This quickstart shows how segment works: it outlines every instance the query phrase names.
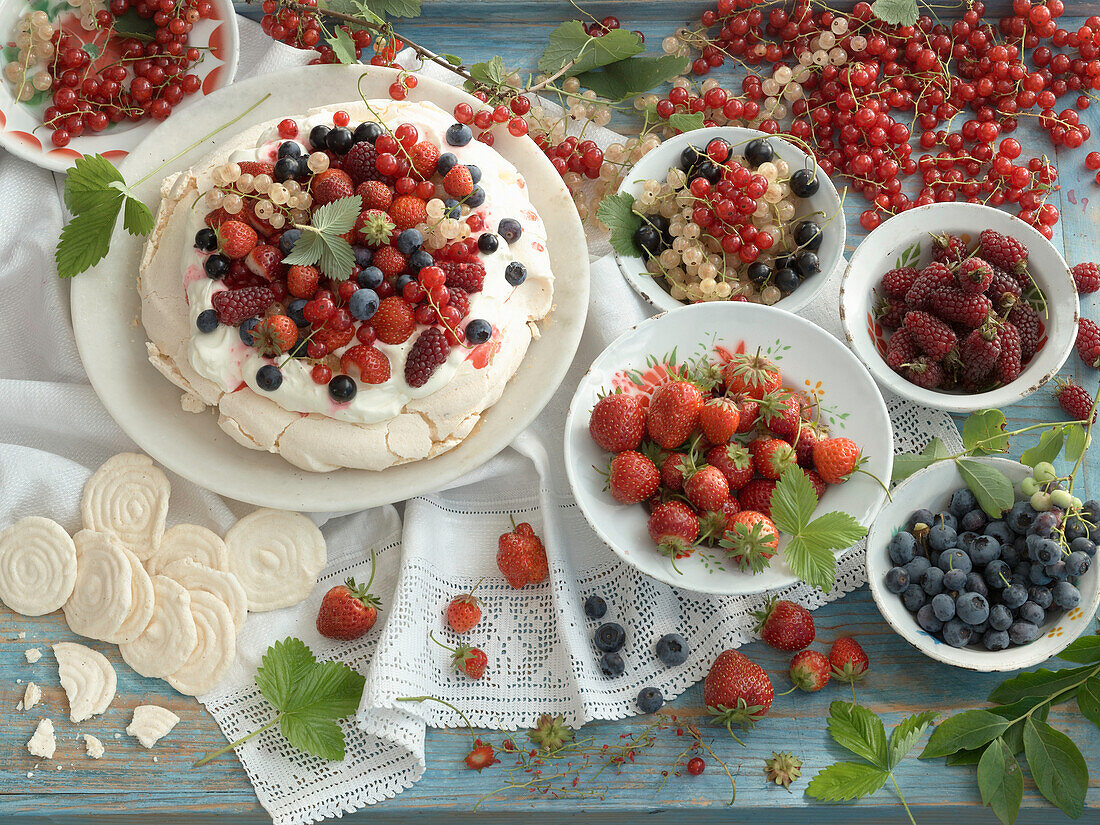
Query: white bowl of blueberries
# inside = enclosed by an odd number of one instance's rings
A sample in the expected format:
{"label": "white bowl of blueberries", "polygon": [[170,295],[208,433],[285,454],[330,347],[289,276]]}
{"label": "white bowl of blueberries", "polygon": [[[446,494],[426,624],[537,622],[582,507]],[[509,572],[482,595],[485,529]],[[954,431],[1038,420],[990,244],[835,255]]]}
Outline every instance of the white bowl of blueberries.
{"label": "white bowl of blueberries", "polygon": [[1038,466],[1034,469],[1000,457],[967,459],[993,465],[1015,483],[1016,504],[998,520],[983,511],[952,460],[940,461],[918,472],[893,489],[893,500],[879,513],[867,539],[867,571],[870,588],[878,608],[892,628],[923,653],[940,662],[975,671],[1009,671],[1038,664],[1059,653],[1090,626],[1100,600],[1095,554],[1100,535],[1100,503],[1084,502],[1087,519],[1066,516],[1061,508],[1071,496],[1057,488],[1053,468]]}

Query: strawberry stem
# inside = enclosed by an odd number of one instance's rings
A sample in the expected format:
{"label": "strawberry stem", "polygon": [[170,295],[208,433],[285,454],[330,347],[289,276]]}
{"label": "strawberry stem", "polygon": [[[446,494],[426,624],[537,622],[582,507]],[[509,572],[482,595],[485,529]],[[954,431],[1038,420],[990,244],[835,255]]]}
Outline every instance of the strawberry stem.
{"label": "strawberry stem", "polygon": [[204,755],[192,764],[192,768],[200,767],[205,765],[269,729],[278,723],[281,717],[281,713],[277,713],[271,720],[259,728],[232,742],[214,751]]}
{"label": "strawberry stem", "polygon": [[480,740],[474,733],[473,727],[469,720],[463,712],[453,704],[445,700],[428,695],[413,697],[397,697],[396,701],[403,702],[414,702],[419,703],[427,701],[435,702],[443,705],[449,708],[459,715],[467,727],[473,742],[473,747],[477,747]]}

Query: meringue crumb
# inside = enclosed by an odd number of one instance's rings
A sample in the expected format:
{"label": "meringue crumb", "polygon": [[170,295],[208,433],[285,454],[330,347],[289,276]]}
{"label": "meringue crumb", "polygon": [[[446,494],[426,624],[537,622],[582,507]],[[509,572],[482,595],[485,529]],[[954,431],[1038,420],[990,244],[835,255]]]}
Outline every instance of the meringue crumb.
{"label": "meringue crumb", "polygon": [[24,639],[26,638],[26,634],[24,631],[20,631],[15,638],[20,639]]}
{"label": "meringue crumb", "polygon": [[38,704],[41,699],[41,689],[33,682],[27,682],[23,700],[21,702],[21,710],[29,710]]}
{"label": "meringue crumb", "polygon": [[25,651],[25,656],[28,663],[37,663],[42,657],[42,651],[38,648],[30,648]]}
{"label": "meringue crumb", "polygon": [[94,736],[89,734],[83,734],[87,755],[92,759],[100,759],[104,754],[105,750],[101,740]]}
{"label": "meringue crumb", "polygon": [[157,756],[153,756],[153,762],[158,763],[159,763],[159,757]]}

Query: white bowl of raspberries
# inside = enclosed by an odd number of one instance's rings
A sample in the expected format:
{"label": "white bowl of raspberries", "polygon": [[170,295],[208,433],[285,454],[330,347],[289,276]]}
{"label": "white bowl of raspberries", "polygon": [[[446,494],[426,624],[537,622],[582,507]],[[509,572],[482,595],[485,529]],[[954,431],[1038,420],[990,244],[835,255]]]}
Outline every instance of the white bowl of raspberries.
{"label": "white bowl of raspberries", "polygon": [[1011,405],[1030,395],[1059,372],[1073,347],[1079,315],[1078,295],[1071,272],[1058,250],[1035,229],[1005,212],[979,204],[945,203],[915,208],[888,220],[868,235],[853,254],[841,287],[841,316],[850,345],[882,387],[926,406],[959,412]]}

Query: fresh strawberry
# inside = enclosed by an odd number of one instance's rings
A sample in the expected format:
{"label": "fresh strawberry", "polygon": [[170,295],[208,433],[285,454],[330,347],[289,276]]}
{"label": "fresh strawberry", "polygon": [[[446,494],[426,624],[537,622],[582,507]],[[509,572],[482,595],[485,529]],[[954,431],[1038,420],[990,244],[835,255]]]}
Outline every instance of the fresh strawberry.
{"label": "fresh strawberry", "polygon": [[314,266],[290,265],[287,272],[287,288],[291,295],[298,298],[311,298],[317,290],[320,278],[320,271]]}
{"label": "fresh strawberry", "polygon": [[816,470],[810,469],[803,469],[814,490],[816,497],[820,500],[827,490],[828,485]]}
{"label": "fresh strawberry", "polygon": [[235,216],[231,215],[222,208],[220,208],[208,212],[203,221],[207,226],[216,230],[226,221],[235,219]]}
{"label": "fresh strawberry", "polygon": [[451,348],[442,330],[437,327],[427,327],[414,342],[407,356],[404,371],[405,379],[409,386],[415,388],[424,386],[435,372],[446,360]]}
{"label": "fresh strawberry", "polygon": [[380,342],[393,345],[404,343],[412,335],[416,328],[416,323],[413,310],[403,298],[396,296],[390,296],[382,300],[370,322]]}
{"label": "fresh strawberry", "polygon": [[371,263],[383,272],[384,277],[393,278],[403,273],[407,265],[407,257],[393,246],[382,246],[373,253]]}
{"label": "fresh strawberry", "polygon": [[411,228],[427,221],[426,201],[413,195],[398,195],[393,201],[388,211],[397,229],[402,230]]}
{"label": "fresh strawberry", "polygon": [[789,676],[796,687],[805,692],[816,692],[827,685],[831,676],[831,667],[829,659],[823,654],[815,650],[803,650],[795,655],[792,659],[789,668]]}
{"label": "fresh strawberry", "polygon": [[660,504],[654,508],[649,517],[647,526],[649,534],[658,547],[659,552],[674,559],[682,558],[691,554],[699,534],[699,520],[689,507],[680,501],[671,501]]}
{"label": "fresh strawberry", "polygon": [[776,481],[763,478],[757,478],[748,482],[738,493],[738,500],[741,507],[746,510],[755,510],[771,518],[771,501],[772,495],[777,485]]}
{"label": "fresh strawberry", "polygon": [[1019,334],[1021,350],[1021,356],[1023,363],[1027,363],[1033,356],[1038,349],[1042,335],[1042,323],[1037,311],[1026,302],[1020,301],[1013,306],[1008,316],[1009,323],[1016,327]]}
{"label": "fresh strawberry", "polygon": [[477,584],[468,592],[455,596],[448,604],[446,611],[446,621],[451,630],[460,634],[465,633],[474,628],[479,622],[481,618],[481,602],[473,593],[477,588]]}
{"label": "fresh strawberry", "polygon": [[1083,262],[1074,266],[1071,270],[1072,275],[1078,291],[1081,294],[1091,294],[1100,290],[1100,268],[1096,263],[1088,262]]}
{"label": "fresh strawberry", "polygon": [[299,333],[296,323],[286,315],[280,314],[273,314],[263,319],[251,333],[255,347],[261,352],[271,355],[289,352],[298,341]]}
{"label": "fresh strawberry", "polygon": [[729,394],[743,393],[754,399],[760,399],[766,394],[779,389],[781,385],[781,376],[779,368],[758,351],[754,354],[740,353],[733,356],[723,370],[723,379]]}
{"label": "fresh strawberry", "polygon": [[513,588],[520,589],[529,584],[538,584],[549,578],[549,569],[545,548],[529,523],[523,522],[516,526],[513,519],[514,530],[501,534],[498,540],[497,565],[501,573]]}
{"label": "fresh strawberry", "polygon": [[921,353],[910,331],[903,327],[895,332],[888,341],[885,358],[887,365],[896,371],[900,371],[904,365],[913,361]]}
{"label": "fresh strawberry", "polygon": [[615,456],[611,461],[605,489],[609,489],[614,499],[624,504],[633,504],[647,500],[656,492],[660,481],[660,473],[650,459],[636,451],[625,451]]}
{"label": "fresh strawberry", "polygon": [[920,355],[909,363],[904,364],[900,372],[909,382],[926,389],[936,389],[943,385],[947,374],[942,364],[926,355]]}
{"label": "fresh strawberry", "polygon": [[998,384],[1007,384],[1017,379],[1022,371],[1022,357],[1020,335],[1016,327],[1009,323],[1003,325],[1000,331],[1001,353],[994,369],[993,378]]}
{"label": "fresh strawberry", "polygon": [[737,432],[740,421],[740,412],[735,402],[725,396],[706,401],[699,414],[699,425],[708,441],[714,445],[720,445],[728,443]]}
{"label": "fresh strawberry", "polygon": [[[1079,356],[1089,367],[1100,368],[1100,326],[1090,319],[1086,318],[1080,318],[1075,344]],[[1021,338],[1024,335],[1021,330]]]}
{"label": "fresh strawberry", "polygon": [[994,278],[994,269],[989,263],[978,257],[974,257],[965,259],[959,266],[957,275],[960,287],[965,293],[982,293],[987,291]]}
{"label": "fresh strawberry", "polygon": [[799,431],[794,445],[797,459],[800,466],[807,467],[813,467],[812,455],[814,447],[818,441],[825,437],[825,433],[820,429],[821,425],[810,423],[803,423]]}
{"label": "fresh strawberry", "polygon": [[1020,241],[990,229],[981,231],[979,238],[979,253],[981,257],[996,267],[1010,273],[1021,273],[1026,271],[1028,260],[1028,250]]}
{"label": "fresh strawberry", "polygon": [[1056,377],[1055,382],[1054,396],[1062,408],[1071,419],[1079,421],[1095,420],[1095,413],[1093,409],[1093,399],[1086,390],[1071,379]]}
{"label": "fresh strawberry", "polygon": [[440,152],[438,147],[429,141],[419,141],[409,151],[409,158],[412,169],[410,175],[419,180],[428,180],[435,174]]}
{"label": "fresh strawberry", "polygon": [[310,342],[323,345],[328,353],[334,353],[349,343],[354,336],[355,331],[352,325],[344,326],[338,325],[334,315],[320,324],[313,324]]}
{"label": "fresh strawberry", "polygon": [[389,380],[391,373],[391,364],[388,356],[374,346],[358,344],[347,349],[340,358],[341,371],[365,384],[382,384]]}
{"label": "fresh strawberry", "polygon": [[723,473],[717,468],[708,465],[701,468],[686,478],[684,482],[684,491],[690,503],[697,509],[703,511],[718,510],[729,496],[729,485]]}
{"label": "fresh strawberry", "polygon": [[435,263],[444,270],[446,277],[445,283],[448,288],[459,287],[470,293],[481,292],[486,272],[485,268],[480,262],[460,261],[451,261],[445,260]]}
{"label": "fresh strawberry", "polygon": [[775,480],[780,478],[785,470],[797,465],[797,454],[789,442],[776,438],[768,438],[757,447],[754,457],[754,465],[757,472],[765,478]]}
{"label": "fresh strawberry", "polygon": [[654,391],[649,403],[647,413],[647,430],[651,439],[664,449],[671,449],[685,442],[696,429],[704,402],[701,391],[693,384],[679,380],[673,380],[661,385]]}
{"label": "fresh strawberry", "polygon": [[832,670],[832,674],[836,679],[853,684],[864,676],[869,666],[869,659],[859,643],[849,637],[840,637],[834,641],[829,653],[829,660]]}
{"label": "fresh strawberry", "polygon": [[929,299],[939,290],[954,286],[956,282],[956,278],[944,264],[939,262],[933,262],[923,269],[918,275],[904,298],[911,309],[920,310],[926,310]]}
{"label": "fresh strawberry", "polygon": [[847,480],[859,467],[863,459],[858,445],[850,439],[841,437],[824,439],[815,446],[813,454],[815,469],[828,484],[840,484]]}
{"label": "fresh strawberry", "polygon": [[[374,248],[385,246],[393,240],[396,232],[396,226],[388,213],[380,208],[371,208],[362,210],[353,227],[352,240]],[[383,270],[385,274],[397,275],[404,269],[404,260],[399,265],[395,264],[389,273]]]}
{"label": "fresh strawberry", "polygon": [[904,298],[918,276],[920,271],[914,267],[908,266],[889,270],[882,276],[881,287],[885,295],[892,298]]}
{"label": "fresh strawberry", "polygon": [[453,648],[438,642],[432,637],[433,641],[452,653],[451,662],[454,668],[468,677],[475,680],[481,679],[487,669],[488,657],[482,649],[464,644],[460,644]]}
{"label": "fresh strawberry", "polygon": [[740,419],[738,429],[738,434],[744,434],[752,431],[756,426],[760,418],[760,408],[758,399],[748,397],[745,393],[732,393],[728,395],[738,404],[740,415]]}
{"label": "fresh strawberry", "polygon": [[815,626],[811,613],[804,607],[791,601],[780,599],[772,599],[763,611],[759,611],[754,614],[757,621],[756,629],[765,643],[776,649],[791,652],[801,650],[809,646],[815,638]]}
{"label": "fresh strawberry", "polygon": [[645,433],[646,410],[638,396],[625,394],[621,392],[614,392],[600,397],[593,408],[589,421],[589,432],[594,441],[601,449],[614,453],[637,449]]}
{"label": "fresh strawberry", "polygon": [[959,324],[970,329],[980,326],[989,318],[993,308],[991,299],[984,294],[967,292],[958,288],[950,288],[939,291],[928,300],[929,311],[942,320],[954,324]]}
{"label": "fresh strawberry", "polygon": [[393,201],[394,194],[392,189],[380,181],[371,180],[360,183],[356,188],[356,193],[361,197],[363,210],[386,210]]}
{"label": "fresh strawberry", "polygon": [[480,771],[484,769],[500,762],[496,757],[495,752],[491,744],[483,743],[481,739],[476,739],[473,748],[464,758],[464,763],[468,769]]}
{"label": "fresh strawberry", "polygon": [[469,169],[465,165],[457,164],[444,176],[442,183],[444,190],[452,197],[460,200],[470,195],[474,185]]}
{"label": "fresh strawberry", "polygon": [[264,161],[242,161],[238,162],[242,175],[246,174],[254,176],[261,174],[265,174],[270,177],[274,177],[274,165]]}
{"label": "fresh strawberry", "polygon": [[738,443],[734,442],[726,445],[720,445],[710,448],[705,455],[707,463],[718,468],[725,476],[731,491],[740,490],[752,479],[754,473],[753,458],[745,447]]}
{"label": "fresh strawberry", "polygon": [[255,230],[249,225],[237,220],[225,220],[218,229],[219,247],[222,253],[231,259],[238,260],[243,259],[256,245],[258,241],[258,236]]}
{"label": "fresh strawberry", "polygon": [[766,393],[760,400],[760,413],[767,428],[776,435],[782,438],[788,438],[794,436],[800,428],[802,417],[802,403],[800,397],[780,390]]}
{"label": "fresh strawberry", "polygon": [[778,549],[778,532],[773,522],[761,512],[750,510],[743,510],[734,516],[720,544],[739,566],[742,572],[751,571],[756,574],[766,568]]}
{"label": "fresh strawberry", "polygon": [[721,540],[727,530],[733,526],[733,519],[741,512],[742,508],[736,497],[730,495],[717,510],[706,512],[699,518],[700,530],[700,538],[709,544],[713,544]]}
{"label": "fresh strawberry", "polygon": [[921,351],[938,361],[943,359],[957,345],[957,337],[954,331],[943,321],[927,312],[921,311],[911,311],[906,315],[904,329],[908,330],[914,341]]}
{"label": "fresh strawberry", "polygon": [[275,294],[266,287],[249,287],[241,289],[220,291],[213,294],[211,301],[220,323],[230,326],[237,326],[247,318],[262,315],[275,301]]}
{"label": "fresh strawberry", "polygon": [[352,577],[346,579],[345,584],[333,587],[324,596],[320,606],[316,621],[317,630],[323,636],[337,640],[348,641],[360,638],[375,625],[381,600],[369,592],[374,575],[374,557],[372,552],[371,576],[366,585],[358,585]]}
{"label": "fresh strawberry", "polygon": [[309,189],[312,199],[315,208],[355,194],[355,185],[348,173],[340,169],[331,168],[317,174],[312,178]]}
{"label": "fresh strawberry", "polygon": [[704,681],[703,703],[717,723],[724,725],[733,736],[732,725],[739,724],[750,726],[767,714],[774,698],[774,689],[765,671],[737,650],[725,650],[715,659]]}
{"label": "fresh strawberry", "polygon": [[283,255],[275,245],[259,244],[252,249],[245,258],[245,264],[250,271],[268,281],[273,281],[281,277],[286,268],[282,262]]}
{"label": "fresh strawberry", "polygon": [[682,490],[686,475],[695,469],[686,454],[679,452],[672,452],[661,463],[660,471],[661,479],[660,484],[665,488],[673,492],[678,492]]}

